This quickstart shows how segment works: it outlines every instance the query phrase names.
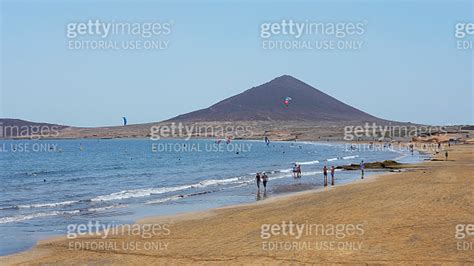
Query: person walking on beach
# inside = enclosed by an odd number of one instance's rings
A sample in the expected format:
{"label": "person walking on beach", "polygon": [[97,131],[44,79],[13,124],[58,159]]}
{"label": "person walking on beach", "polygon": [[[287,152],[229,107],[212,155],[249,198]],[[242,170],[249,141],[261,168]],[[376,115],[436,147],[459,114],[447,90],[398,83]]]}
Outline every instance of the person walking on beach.
{"label": "person walking on beach", "polygon": [[328,169],[326,166],[326,164],[323,169],[324,179],[324,187],[326,187],[328,183],[327,173]]}
{"label": "person walking on beach", "polygon": [[267,181],[268,183],[268,177],[266,173],[264,171],[262,179],[264,188],[264,191],[266,191]]}
{"label": "person walking on beach", "polygon": [[260,185],[261,179],[260,173],[257,173],[256,175],[256,179],[257,189],[259,190],[260,189]]}
{"label": "person walking on beach", "polygon": [[364,175],[365,165],[364,161],[362,160],[360,165],[361,175],[361,179],[364,179]]}
{"label": "person walking on beach", "polygon": [[446,149],[445,154],[445,159],[447,162],[448,158],[448,152]]}
{"label": "person walking on beach", "polygon": [[333,166],[331,166],[331,185],[334,186],[335,184],[335,177],[334,179],[335,171],[335,167]]}

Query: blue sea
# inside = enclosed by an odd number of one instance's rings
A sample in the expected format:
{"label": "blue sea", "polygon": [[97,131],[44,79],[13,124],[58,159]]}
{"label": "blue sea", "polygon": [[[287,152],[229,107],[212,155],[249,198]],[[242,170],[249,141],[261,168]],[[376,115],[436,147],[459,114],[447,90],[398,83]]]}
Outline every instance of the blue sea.
{"label": "blue sea", "polygon": [[[164,140],[154,141],[146,139],[84,139],[80,140],[8,140],[0,142],[0,255],[10,254],[30,248],[40,239],[64,234],[68,224],[98,221],[105,223],[130,223],[145,216],[165,215],[257,201],[290,192],[292,186],[302,184],[312,188],[321,187],[323,182],[321,171],[323,166],[334,166],[391,159],[407,162],[416,162],[422,159],[422,155],[395,151],[363,149],[347,149],[347,144],[319,142],[272,142],[267,146],[264,141],[224,141],[217,143],[213,140]],[[360,178],[359,171],[336,171],[336,185],[348,183]],[[264,171],[270,176],[266,193],[256,191],[255,173]],[[291,167],[296,162],[302,166],[303,178],[297,179],[292,178]]]}

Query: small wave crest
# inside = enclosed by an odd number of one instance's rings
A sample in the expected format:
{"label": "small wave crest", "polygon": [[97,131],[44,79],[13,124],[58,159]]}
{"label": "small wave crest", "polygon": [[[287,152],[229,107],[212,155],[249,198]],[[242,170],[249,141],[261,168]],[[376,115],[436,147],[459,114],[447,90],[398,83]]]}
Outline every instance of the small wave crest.
{"label": "small wave crest", "polygon": [[91,208],[87,209],[88,212],[100,212],[112,209],[118,208],[122,208],[127,207],[127,205],[123,205],[119,204],[121,205],[113,205],[101,207]]}
{"label": "small wave crest", "polygon": [[354,155],[352,156],[347,156],[341,158],[343,159],[353,159],[359,157],[358,155]]}
{"label": "small wave crest", "polygon": [[154,200],[146,202],[146,204],[158,204],[177,200],[194,196],[202,195],[211,193],[217,191],[215,190],[211,190],[209,191],[205,191],[194,193],[179,195],[175,195],[170,197],[159,199]]}
{"label": "small wave crest", "polygon": [[137,189],[129,190],[125,190],[118,192],[110,193],[112,194],[98,196],[92,199],[92,201],[106,201],[119,200],[131,198],[136,198],[145,197],[157,194],[162,194],[170,192],[175,192],[184,190],[192,188],[199,188],[211,186],[228,184],[240,182],[239,177],[232,177],[234,178],[222,179],[213,179],[205,180],[195,184],[188,185],[184,185],[172,187],[151,188]]}
{"label": "small wave crest", "polygon": [[40,212],[28,214],[18,215],[0,218],[0,224],[4,224],[8,223],[17,222],[39,218],[50,217],[54,216],[69,215],[93,213],[106,211],[111,209],[128,207],[126,206],[128,205],[116,204],[107,206],[90,208],[77,210],[63,211],[56,211]]}
{"label": "small wave crest", "polygon": [[63,206],[70,205],[81,202],[79,201],[63,201],[63,202],[43,203],[28,204],[16,205],[12,205],[8,206],[0,207],[0,210],[11,210],[24,209],[43,208],[51,208],[59,206]]}
{"label": "small wave crest", "polygon": [[300,162],[296,162],[296,164],[303,165],[309,165],[321,163],[317,160],[313,160],[315,161]]}
{"label": "small wave crest", "polygon": [[172,187],[152,188],[138,189],[128,190],[124,190],[119,192],[115,192],[107,195],[102,195],[91,199],[91,201],[108,201],[125,199],[132,198],[136,198],[150,196],[154,194],[161,194],[169,192],[173,192],[188,189],[193,187],[193,185],[184,185],[180,186]]}
{"label": "small wave crest", "polygon": [[75,210],[71,211],[58,211],[42,212],[30,214],[12,216],[8,217],[4,217],[0,218],[0,224],[4,224],[8,223],[17,222],[28,220],[36,218],[46,217],[62,215],[70,215],[75,214],[81,212],[78,210]]}
{"label": "small wave crest", "polygon": [[67,205],[71,205],[80,202],[78,201],[65,201],[61,202],[45,203],[32,204],[28,204],[15,206],[19,209],[23,209],[38,208],[49,208],[54,207]]}
{"label": "small wave crest", "polygon": [[238,176],[233,178],[223,179],[211,179],[202,181],[198,184],[205,186],[216,185],[220,185],[225,184],[238,182],[239,180]]}

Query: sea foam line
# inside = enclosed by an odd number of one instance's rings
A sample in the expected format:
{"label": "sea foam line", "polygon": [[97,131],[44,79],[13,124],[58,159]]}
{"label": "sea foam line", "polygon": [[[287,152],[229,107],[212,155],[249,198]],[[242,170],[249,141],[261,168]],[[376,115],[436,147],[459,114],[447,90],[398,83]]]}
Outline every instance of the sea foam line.
{"label": "sea foam line", "polygon": [[19,205],[16,207],[20,209],[39,208],[55,207],[59,206],[70,205],[80,202],[78,201],[64,201],[62,202],[47,203],[29,204],[23,205]]}
{"label": "sea foam line", "polygon": [[341,157],[344,159],[351,159],[359,157],[358,155],[352,155],[354,156],[349,156]]}
{"label": "sea foam line", "polygon": [[309,165],[321,163],[317,160],[313,160],[315,161],[300,162],[296,162],[296,164],[303,165]]}
{"label": "sea foam line", "polygon": [[37,213],[28,214],[5,217],[0,218],[0,224],[4,224],[8,223],[17,222],[34,219],[35,218],[39,218],[55,216],[66,215],[72,215],[82,213],[94,212],[98,212],[105,211],[110,209],[127,207],[127,205],[111,205],[109,206],[90,208],[83,210],[60,211],[39,212]]}
{"label": "sea foam line", "polygon": [[[158,204],[167,202],[172,201],[174,201],[190,197],[195,196],[212,193],[217,191],[215,190],[212,191],[206,191],[188,194],[180,195],[175,195],[168,197],[154,200],[148,201],[144,204]],[[225,188],[221,189],[224,190],[225,190],[247,186],[247,184],[253,180],[248,180],[238,185]]]}
{"label": "sea foam line", "polygon": [[9,223],[22,221],[43,217],[47,217],[61,215],[71,214],[75,214],[80,212],[79,210],[76,210],[72,211],[57,211],[43,212],[30,214],[24,215],[19,215],[8,217],[6,217],[0,218],[0,224],[4,224]]}
{"label": "sea foam line", "polygon": [[209,186],[236,183],[241,180],[237,177],[232,178],[224,179],[211,179],[202,181],[194,184],[188,185],[184,185],[172,187],[152,188],[137,189],[129,190],[125,190],[118,192],[110,193],[112,194],[98,196],[90,200],[92,201],[104,201],[119,200],[123,199],[145,197],[150,196],[156,194],[162,194],[170,192],[174,192],[188,189],[193,188],[200,188]]}

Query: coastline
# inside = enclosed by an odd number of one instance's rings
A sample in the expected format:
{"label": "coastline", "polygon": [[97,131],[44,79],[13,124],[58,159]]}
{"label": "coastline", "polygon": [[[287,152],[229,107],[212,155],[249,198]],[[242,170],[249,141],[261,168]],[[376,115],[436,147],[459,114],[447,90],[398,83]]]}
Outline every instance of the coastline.
{"label": "coastline", "polygon": [[[404,172],[375,174],[366,179],[328,189],[320,189],[297,192],[278,196],[256,203],[234,205],[210,210],[169,216],[151,217],[138,220],[137,223],[171,223],[171,235],[157,240],[169,242],[170,249],[156,253],[143,251],[67,250],[67,240],[63,237],[40,241],[33,249],[0,258],[1,264],[34,263],[66,263],[79,264],[96,262],[100,259],[113,263],[119,262],[123,264],[160,262],[161,263],[244,263],[257,262],[264,263],[287,262],[324,262],[335,261],[340,263],[391,262],[415,261],[425,263],[473,262],[472,257],[474,250],[463,252],[455,250],[454,223],[450,226],[443,227],[442,234],[428,235],[424,230],[419,234],[394,234],[391,230],[404,232],[413,228],[440,227],[438,216],[428,215],[430,223],[414,224],[406,224],[407,221],[416,222],[415,216],[422,220],[427,220],[411,209],[397,208],[396,204],[409,199],[410,189],[418,199],[421,195],[420,203],[412,202],[416,205],[425,204],[418,209],[421,213],[428,208],[439,215],[444,212],[434,206],[426,205],[426,199],[445,202],[444,197],[464,197],[463,203],[473,202],[471,194],[454,193],[458,190],[467,190],[472,183],[468,176],[472,166],[473,145],[458,145],[451,147],[450,156],[454,156],[454,161],[462,166],[453,169],[450,165],[451,161],[430,161],[416,164],[422,168]],[[390,234],[376,236],[377,244],[375,249],[363,249],[358,252],[330,251],[320,254],[316,252],[280,252],[264,251],[259,245],[259,225],[268,221],[279,222],[283,216],[286,220],[301,221],[315,219],[321,222],[359,222],[367,226],[367,234],[381,231]],[[427,172],[435,176],[443,174],[442,178],[451,181],[465,181],[463,186],[449,186],[441,198],[432,197],[436,190],[425,191],[419,195],[420,190],[427,190],[416,185],[400,184],[400,179],[414,178],[430,178]],[[402,213],[395,215],[381,206],[373,205],[373,197],[383,200],[373,192],[388,190],[398,194],[404,194],[406,198],[391,198],[384,203]],[[468,221],[467,212],[449,210],[453,212],[453,217],[445,217],[440,220],[454,220],[459,223]],[[396,227],[384,228],[381,217],[390,217],[396,221]],[[454,243],[447,251],[434,245],[434,243]],[[455,177],[444,176],[445,168],[457,173]],[[122,243],[130,239],[124,235],[113,239]],[[373,239],[365,236],[362,240],[372,247]],[[341,202],[338,197],[346,198],[348,194],[353,196],[349,202]],[[376,216],[369,219],[363,217],[366,210],[369,216],[376,210]],[[404,247],[400,250],[390,249],[394,244]],[[427,239],[438,239],[443,236],[446,240],[431,242]],[[330,206],[335,205],[332,212],[320,205]],[[314,207],[318,209],[317,215],[309,215]],[[241,230],[234,230],[233,225],[241,225]],[[393,245],[380,243],[381,240],[390,241]],[[436,182],[430,186],[440,186],[443,182]],[[192,241],[183,241],[197,235]],[[394,185],[404,186],[404,190],[399,188]],[[376,255],[375,251],[386,251]],[[366,199],[369,206],[363,206]],[[360,207],[363,212],[356,212]],[[98,241],[92,238],[87,240]]]}
{"label": "coastline", "polygon": [[[269,194],[263,195],[263,199],[259,196],[255,199],[255,194],[253,189],[254,185],[253,181],[255,173],[250,173],[253,179],[250,186],[245,190],[250,192],[250,198],[223,203],[224,201],[218,204],[194,204],[192,208],[183,208],[179,206],[174,210],[168,207],[166,211],[150,208],[146,211],[140,211],[135,215],[131,214],[127,220],[118,220],[113,222],[119,222],[123,221],[127,224],[137,222],[151,214],[158,216],[166,215],[167,216],[179,215],[183,213],[196,212],[217,208],[223,208],[255,203],[255,200],[258,202],[266,202],[275,198],[291,196],[306,192],[316,192],[323,191],[322,183],[318,184],[322,177],[322,171],[310,171],[305,173],[305,179],[306,183],[294,182],[290,185],[273,182],[282,177],[277,176],[276,179],[270,182],[272,188]],[[34,247],[37,243],[51,238],[60,237],[64,232],[63,231],[66,225],[64,225],[57,230],[55,234],[48,234],[46,233],[36,238],[19,248],[10,247],[9,251],[0,254],[0,256],[7,256],[27,251]],[[340,186],[352,183],[360,178],[360,171],[347,170],[336,168],[336,185]],[[311,141],[303,141],[298,144],[311,144],[329,146],[347,145],[349,143],[341,142]],[[393,169],[369,169],[368,166],[366,176],[367,177],[389,171],[393,171]],[[292,141],[274,141],[273,144],[284,143],[292,143]],[[393,157],[397,153],[404,154],[403,151],[394,149]],[[416,155],[412,161],[422,161],[422,158]],[[414,162],[397,166],[410,167]],[[367,161],[367,163],[374,162],[381,162],[386,159],[380,160]],[[19,205],[19,208],[24,208],[31,205]],[[66,224],[75,222],[76,221],[66,220]],[[261,142],[261,140],[250,140],[253,142]],[[51,203],[43,203],[38,205],[53,204]],[[333,160],[330,155],[327,160]],[[242,194],[233,194],[234,197]],[[185,199],[188,194],[183,194]],[[292,173],[289,173],[288,180]],[[31,230],[36,230],[36,228],[31,228]],[[128,140],[135,141],[133,138]],[[209,140],[207,139],[198,139],[201,140]],[[344,158],[338,157],[339,160]],[[290,183],[294,180],[291,178]],[[212,201],[212,197],[208,199]]]}

